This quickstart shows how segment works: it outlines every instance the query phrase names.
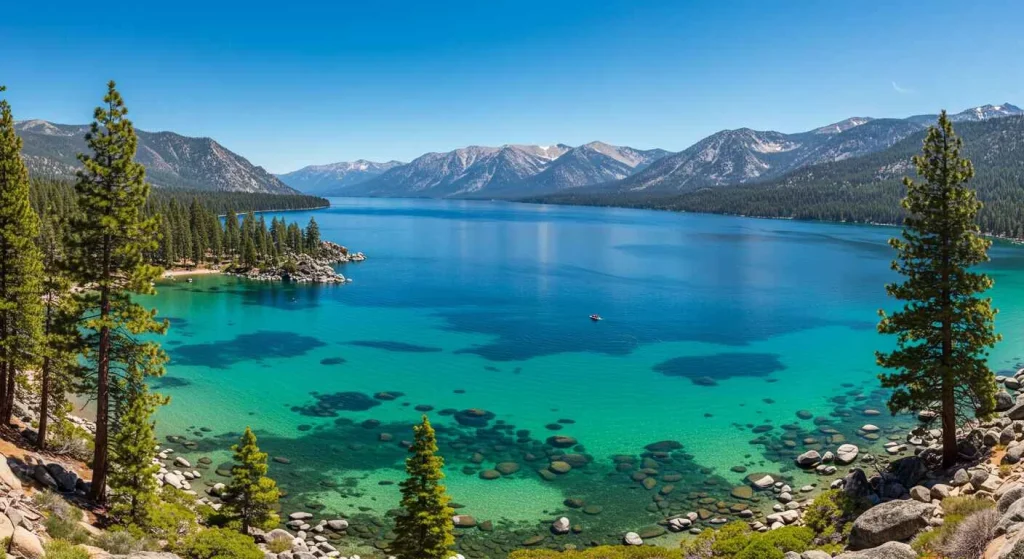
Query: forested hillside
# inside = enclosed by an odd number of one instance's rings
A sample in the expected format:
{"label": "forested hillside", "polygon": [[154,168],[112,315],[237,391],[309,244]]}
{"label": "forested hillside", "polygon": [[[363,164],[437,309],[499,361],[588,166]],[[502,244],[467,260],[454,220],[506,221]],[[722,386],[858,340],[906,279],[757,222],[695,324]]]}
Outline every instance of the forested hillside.
{"label": "forested hillside", "polygon": [[[925,132],[918,132],[883,151],[855,158],[807,167],[769,182],[701,189],[690,193],[656,197],[641,193],[588,194],[568,193],[532,198],[526,201],[554,203],[619,206],[766,217],[873,223],[901,223],[903,218],[900,200],[905,194],[901,177],[914,173],[910,158],[920,151]],[[985,204],[978,218],[983,231],[995,235],[1024,238],[1024,116],[958,123],[955,129],[964,139],[964,154],[973,161],[976,175],[970,183]]]}
{"label": "forested hillside", "polygon": [[[192,191],[169,189],[153,189],[145,204],[145,215],[157,215],[160,221],[158,250],[146,255],[149,261],[166,267],[189,266],[208,264],[235,263],[250,266],[276,262],[287,253],[311,252],[319,243],[319,234],[314,221],[302,228],[297,224],[274,218],[268,225],[263,217],[253,213],[259,211],[304,209],[329,206],[327,199],[304,195]],[[60,229],[67,224],[76,207],[74,185],[60,180],[33,179],[31,183],[30,198],[34,210],[44,219]],[[236,215],[243,215],[241,223]]]}

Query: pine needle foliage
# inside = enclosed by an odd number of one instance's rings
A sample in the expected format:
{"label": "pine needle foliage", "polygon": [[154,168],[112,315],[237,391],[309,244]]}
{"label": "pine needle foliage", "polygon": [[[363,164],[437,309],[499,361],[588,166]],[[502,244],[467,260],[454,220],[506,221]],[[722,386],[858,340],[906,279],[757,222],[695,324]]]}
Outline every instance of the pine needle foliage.
{"label": "pine needle foliage", "polygon": [[232,469],[232,482],[227,490],[230,496],[228,504],[229,515],[239,524],[242,533],[247,534],[250,527],[266,530],[272,529],[280,521],[275,509],[281,494],[275,483],[268,475],[268,455],[260,451],[256,437],[251,428],[247,427],[239,442],[233,446],[235,464]]}
{"label": "pine needle foliage", "polygon": [[880,311],[879,333],[897,336],[897,349],[891,352],[877,352],[878,364],[896,372],[880,375],[882,385],[893,390],[888,406],[892,412],[931,410],[940,415],[943,434],[943,464],[947,468],[957,460],[956,430],[959,421],[974,415],[985,417],[993,412],[996,388],[993,375],[987,364],[988,351],[1001,339],[994,331],[995,310],[990,299],[979,296],[993,286],[992,278],[971,268],[988,260],[987,251],[992,242],[980,235],[977,218],[981,203],[967,184],[975,174],[971,161],[961,156],[962,141],[954,132],[951,122],[943,110],[936,125],[929,129],[921,154],[912,158],[920,179],[904,178],[907,194],[902,203],[907,214],[901,238],[890,239],[890,245],[898,252],[891,268],[906,279],[886,286],[888,295],[904,303],[903,308],[891,314]]}
{"label": "pine needle foliage", "polygon": [[109,462],[108,454],[110,430],[117,420],[117,408],[111,410],[111,402],[125,402],[113,390],[124,381],[162,375],[166,356],[156,341],[140,341],[145,334],[164,334],[169,323],[156,320],[156,312],[132,300],[132,296],[154,294],[153,281],[160,277],[161,269],[146,262],[145,254],[158,248],[158,216],[145,217],[143,211],[150,189],[145,180],[145,168],[134,160],[138,141],[122,97],[111,80],[103,105],[97,108],[86,142],[91,154],[78,154],[82,166],[75,186],[78,210],[71,225],[74,236],[71,267],[75,281],[87,288],[77,298],[84,315],[81,325],[85,347],[84,357],[94,374],[91,383],[96,402],[96,429],[91,498],[103,503]]}
{"label": "pine needle foliage", "polygon": [[[36,366],[41,335],[42,311],[39,280],[41,273],[41,263],[35,240],[38,233],[38,218],[31,208],[28,172],[21,157],[22,141],[15,132],[12,108],[5,98],[0,100],[0,423],[9,424],[12,414],[16,381],[27,370]],[[7,89],[0,85],[0,93]]]}
{"label": "pine needle foliage", "polygon": [[435,432],[428,419],[424,414],[421,424],[414,426],[414,440],[409,450],[411,454],[406,461],[407,479],[401,483],[402,507],[405,513],[396,519],[395,531],[397,535],[390,551],[400,559],[448,559],[450,547],[454,544],[453,525],[453,510],[449,505],[450,499],[441,481],[444,477],[443,471],[444,461],[438,454]]}

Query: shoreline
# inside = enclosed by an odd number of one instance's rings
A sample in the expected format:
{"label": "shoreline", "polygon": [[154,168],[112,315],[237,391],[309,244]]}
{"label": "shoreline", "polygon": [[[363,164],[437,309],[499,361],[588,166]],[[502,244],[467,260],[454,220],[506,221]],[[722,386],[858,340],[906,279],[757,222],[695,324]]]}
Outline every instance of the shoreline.
{"label": "shoreline", "polygon": [[165,269],[161,275],[161,279],[171,279],[179,277],[195,276],[219,274],[225,273],[221,269],[205,268],[197,268],[193,269],[181,268]]}
{"label": "shoreline", "polygon": [[[332,207],[330,203],[326,205],[302,208],[280,209],[250,210],[253,214],[272,213],[297,212],[300,211],[311,211],[325,209]],[[247,211],[245,212],[236,212],[236,215],[240,216],[250,212]],[[217,218],[224,218],[228,214],[218,214]]]}

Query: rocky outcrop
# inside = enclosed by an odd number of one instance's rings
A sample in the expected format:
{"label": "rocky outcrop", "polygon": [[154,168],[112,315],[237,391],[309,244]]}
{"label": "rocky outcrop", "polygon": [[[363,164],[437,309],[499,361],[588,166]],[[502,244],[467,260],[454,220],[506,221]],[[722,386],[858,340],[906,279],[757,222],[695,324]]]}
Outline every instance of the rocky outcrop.
{"label": "rocky outcrop", "polygon": [[350,253],[347,248],[327,241],[322,241],[320,250],[316,256],[305,254],[291,254],[287,256],[284,263],[277,267],[261,268],[255,267],[230,269],[226,273],[242,276],[252,280],[271,281],[286,281],[298,283],[310,283],[335,284],[352,281],[336,271],[333,266],[340,264],[365,261],[366,257],[362,252]]}
{"label": "rocky outcrop", "polygon": [[877,505],[858,517],[854,523],[849,538],[849,547],[854,550],[860,550],[877,547],[888,542],[894,542],[908,539],[927,528],[936,509],[936,505],[910,500],[897,500]]}
{"label": "rocky outcrop", "polygon": [[870,549],[848,552],[839,555],[834,559],[916,559],[918,556],[911,546],[900,542],[889,542],[880,546]]}

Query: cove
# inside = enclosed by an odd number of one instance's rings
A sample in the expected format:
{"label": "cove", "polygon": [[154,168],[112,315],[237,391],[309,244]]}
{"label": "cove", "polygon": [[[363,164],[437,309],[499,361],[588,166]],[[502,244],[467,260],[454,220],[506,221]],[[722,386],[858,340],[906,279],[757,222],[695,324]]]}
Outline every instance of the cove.
{"label": "cove", "polygon": [[[876,453],[885,439],[867,440],[856,430],[868,422],[893,431],[907,419],[887,417],[873,353],[892,344],[875,332],[878,308],[892,308],[882,286],[893,279],[886,240],[899,229],[618,209],[425,200],[335,199],[332,208],[286,215],[302,224],[315,214],[324,238],[367,253],[368,261],[339,268],[354,283],[334,286],[274,284],[213,275],[158,284],[159,294],[145,301],[173,320],[165,342],[169,354],[168,375],[153,386],[173,399],[157,416],[160,436],[181,435],[191,442],[185,456],[226,463],[233,439],[249,424],[275,461],[270,472],[287,491],[286,512],[315,505],[353,518],[382,519],[396,506],[410,424],[426,412],[437,428],[451,494],[461,513],[494,523],[494,532],[461,529],[460,545],[491,556],[544,531],[544,521],[564,514],[584,530],[559,542],[604,541],[619,533],[654,525],[668,515],[702,508],[716,515],[764,505],[742,488],[751,474],[768,472],[797,486],[830,480],[793,469],[793,455],[848,440]],[[996,325],[1006,338],[991,355],[994,369],[1012,368],[1021,360],[1020,334],[1024,319],[1024,250],[998,242],[985,269],[995,278]],[[211,468],[204,479],[222,482]]]}

